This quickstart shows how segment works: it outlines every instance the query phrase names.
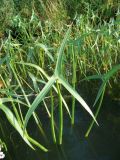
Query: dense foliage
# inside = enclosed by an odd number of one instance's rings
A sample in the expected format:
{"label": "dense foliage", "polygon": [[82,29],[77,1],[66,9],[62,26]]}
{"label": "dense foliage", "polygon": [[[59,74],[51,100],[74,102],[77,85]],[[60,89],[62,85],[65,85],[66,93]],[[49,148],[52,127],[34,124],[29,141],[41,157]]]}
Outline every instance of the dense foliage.
{"label": "dense foliage", "polygon": [[[46,148],[29,136],[28,131],[26,127],[30,117],[33,115],[35,122],[42,133],[44,129],[43,129],[35,110],[42,102],[42,106],[50,120],[53,142],[61,144],[62,143],[63,123],[63,106],[64,106],[70,118],[72,124],[74,124],[75,100],[76,98],[94,119],[86,135],[88,135],[96,119],[100,109],[106,88],[110,90],[116,86],[120,88],[119,80],[120,76],[120,26],[120,3],[116,0],[94,0],[96,1],[88,0],[70,0],[25,0],[1,0],[0,3],[0,109],[6,116],[8,120],[21,136],[26,143],[32,148],[34,149],[33,145],[37,146],[46,152],[48,151]],[[91,79],[96,81],[101,80],[101,85],[99,89],[98,83],[93,83],[94,86],[98,91],[94,105],[98,104],[98,108],[94,116],[90,108],[78,93],[76,90],[77,86],[87,80],[90,81]],[[57,98],[58,96],[59,105],[58,103],[59,111],[59,129],[58,142],[56,139],[56,131],[54,119],[55,106],[54,102]],[[71,107],[68,107],[65,96],[70,94],[72,98],[72,103]],[[9,103],[11,107],[7,107]],[[117,98],[120,96],[117,93]]]}

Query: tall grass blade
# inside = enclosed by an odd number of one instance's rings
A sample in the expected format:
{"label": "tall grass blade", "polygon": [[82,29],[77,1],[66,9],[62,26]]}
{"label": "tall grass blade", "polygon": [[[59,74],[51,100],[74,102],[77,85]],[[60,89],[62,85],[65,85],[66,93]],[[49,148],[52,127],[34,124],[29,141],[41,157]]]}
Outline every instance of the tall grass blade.
{"label": "tall grass blade", "polygon": [[[65,107],[65,108],[67,111],[70,118],[71,120],[72,117],[68,106],[63,96],[61,94],[61,98]],[[56,93],[58,94],[57,88],[53,85],[53,87]]]}
{"label": "tall grass blade", "polygon": [[14,102],[19,103],[23,105],[27,105],[25,103],[17,99],[9,98],[0,98],[0,104],[3,103],[1,104],[8,102]]}
{"label": "tall grass blade", "polygon": [[93,106],[95,106],[101,96],[102,93],[106,85],[106,81],[103,81],[100,87],[98,92],[94,103]]}
{"label": "tall grass blade", "polygon": [[[97,118],[98,115],[101,108],[102,103],[105,91],[105,87],[106,87],[105,85],[102,91],[100,101],[97,109],[95,114],[95,118]],[[95,121],[93,119],[85,135],[85,137],[88,137],[93,126]]]}
{"label": "tall grass blade", "polygon": [[[76,57],[74,51],[73,52],[73,56],[72,54],[73,61],[73,65],[72,63],[73,67],[73,72],[72,85],[72,86],[75,91],[76,83],[76,78],[77,80],[76,73],[76,66],[77,68],[76,64],[77,66]],[[75,114],[75,98],[76,97],[72,96],[72,115],[71,124],[73,125],[74,124]]]}
{"label": "tall grass blade", "polygon": [[88,76],[86,77],[79,81],[92,80],[99,79],[103,79],[103,75],[102,74],[100,75],[96,75]]}
{"label": "tall grass blade", "polygon": [[35,68],[41,72],[47,79],[49,79],[47,74],[46,73],[42,68],[37,65],[30,63],[20,62],[16,62],[17,64],[21,64],[31,67]]}
{"label": "tall grass blade", "polygon": [[28,140],[33,144],[41,149],[42,151],[47,152],[48,152],[48,149],[46,148],[35,140],[29,136],[27,135]]}
{"label": "tall grass blade", "polygon": [[25,121],[24,128],[26,128],[28,122],[31,116],[35,110],[38,106],[39,103],[43,100],[45,96],[50,90],[56,79],[56,77],[54,76],[52,76],[49,81],[48,81],[44,87],[35,99],[32,104],[27,113],[25,117]]}
{"label": "tall grass blade", "polygon": [[62,103],[61,94],[60,87],[57,79],[56,83],[58,92],[59,100],[59,141],[58,142],[61,146],[62,142],[63,128],[63,110]]}
{"label": "tall grass blade", "polygon": [[119,64],[115,66],[109,71],[104,75],[105,80],[108,81],[113,75],[114,74],[119,70],[120,70],[120,64]]}
{"label": "tall grass blade", "polygon": [[[44,70],[40,67],[36,65],[31,63],[17,62],[15,62],[19,64],[23,64],[27,66],[32,67],[39,71],[44,75],[47,80],[51,79],[50,78]],[[62,95],[62,100],[65,107],[71,119],[71,116],[69,108],[64,98],[63,97]],[[57,89],[53,84],[53,87],[56,93],[58,93]]]}
{"label": "tall grass blade", "polygon": [[60,82],[71,94],[72,95],[76,98],[85,109],[93,118],[96,123],[97,124],[98,124],[90,108],[83,99],[77,92],[77,91],[73,89],[69,83],[61,76],[60,78],[59,76],[59,80]]}
{"label": "tall grass blade", "polygon": [[0,104],[0,108],[5,114],[7,118],[11,124],[18,132],[26,143],[33,149],[34,149],[34,148],[28,140],[26,134],[25,135],[19,124],[17,120],[13,114],[10,110],[9,108],[2,104]]}
{"label": "tall grass blade", "polygon": [[101,79],[103,81],[101,86],[100,87],[98,92],[94,103],[93,106],[95,106],[99,99],[106,85],[106,84],[113,75],[114,74],[119,70],[120,70],[120,64],[115,66],[113,68],[105,74],[99,75],[95,75],[89,76],[83,79],[84,80],[90,80]]}
{"label": "tall grass blade", "polygon": [[68,37],[69,38],[71,30],[71,27],[70,27],[67,32],[62,42],[57,54],[58,56],[56,65],[55,70],[55,75],[60,75],[61,74],[62,66],[62,61],[63,53],[65,46],[67,42]]}
{"label": "tall grass blade", "polygon": [[54,143],[56,143],[56,138],[55,129],[54,125],[55,127],[54,118],[54,99],[52,91],[52,88],[50,92],[51,100],[51,128],[53,140]]}

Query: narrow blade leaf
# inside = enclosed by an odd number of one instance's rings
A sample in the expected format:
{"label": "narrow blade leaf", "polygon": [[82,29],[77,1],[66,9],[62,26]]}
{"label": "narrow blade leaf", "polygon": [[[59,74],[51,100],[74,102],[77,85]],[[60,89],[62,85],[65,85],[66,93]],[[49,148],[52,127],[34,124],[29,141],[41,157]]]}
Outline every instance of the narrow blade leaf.
{"label": "narrow blade leaf", "polygon": [[106,81],[103,81],[103,82],[100,87],[98,92],[94,103],[93,106],[95,106],[100,97],[101,97],[102,93],[105,89],[106,85]]}
{"label": "narrow blade leaf", "polygon": [[36,68],[38,70],[48,79],[48,76],[42,68],[34,64],[30,63],[20,62],[16,62],[17,64],[21,64],[31,67]]}
{"label": "narrow blade leaf", "polygon": [[35,45],[43,49],[50,59],[54,62],[54,59],[52,55],[49,51],[47,46],[41,43],[38,43]]}
{"label": "narrow blade leaf", "polygon": [[28,122],[31,116],[35,110],[38,106],[39,103],[43,100],[45,96],[50,90],[56,79],[56,77],[54,76],[52,76],[49,81],[48,81],[44,87],[35,99],[32,104],[27,113],[25,117],[25,121],[24,128],[26,128]]}
{"label": "narrow blade leaf", "polygon": [[0,108],[5,114],[7,118],[11,124],[18,132],[26,143],[33,149],[34,149],[30,142],[28,140],[26,134],[25,135],[19,124],[17,120],[13,114],[10,110],[10,109],[5,106],[6,105],[0,104]]}
{"label": "narrow blade leaf", "polygon": [[8,102],[14,102],[19,103],[25,105],[27,105],[25,103],[17,99],[9,98],[0,98],[0,104],[2,104]]}
{"label": "narrow blade leaf", "polygon": [[79,94],[78,94],[76,90],[74,90],[71,86],[63,77],[59,77],[59,80],[60,82],[71,94],[72,95],[76,98],[85,109],[93,118],[96,123],[98,124],[95,118],[95,117],[92,112],[90,108]]}
{"label": "narrow blade leaf", "polygon": [[81,80],[80,81],[90,80],[103,79],[103,75],[91,75],[93,76],[88,76],[84,78]]}
{"label": "narrow blade leaf", "polygon": [[119,70],[120,70],[120,64],[119,64],[115,66],[111,69],[111,70],[107,72],[104,76],[107,82],[113,75],[114,74]]}
{"label": "narrow blade leaf", "polygon": [[58,56],[55,70],[55,74],[58,75],[62,72],[61,71],[62,66],[61,68],[63,54],[64,49],[68,38],[70,34],[71,28],[72,27],[70,27],[67,32],[65,36],[59,49],[57,54]]}

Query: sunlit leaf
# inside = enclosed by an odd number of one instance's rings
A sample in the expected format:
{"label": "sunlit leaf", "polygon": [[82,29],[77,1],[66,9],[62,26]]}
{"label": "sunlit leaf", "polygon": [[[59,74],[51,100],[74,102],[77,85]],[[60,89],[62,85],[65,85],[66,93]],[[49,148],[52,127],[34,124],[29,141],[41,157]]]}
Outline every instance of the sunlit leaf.
{"label": "sunlit leaf", "polygon": [[109,71],[104,75],[105,80],[108,81],[113,75],[114,74],[119,70],[120,70],[120,64],[119,64],[115,66]]}
{"label": "sunlit leaf", "polygon": [[38,43],[35,45],[43,49],[50,59],[54,62],[54,59],[52,55],[49,51],[47,46],[41,43]]}
{"label": "sunlit leaf", "polygon": [[77,91],[72,88],[72,86],[70,86],[70,85],[63,77],[59,77],[59,80],[62,85],[76,98],[85,109],[93,118],[97,124],[98,124],[90,108],[83,99],[77,92]]}
{"label": "sunlit leaf", "polygon": [[33,149],[34,149],[30,142],[28,140],[26,136],[26,133],[25,135],[19,124],[17,120],[13,114],[10,110],[9,108],[2,104],[0,104],[0,108],[5,114],[8,120],[11,124],[18,132],[26,143]]}
{"label": "sunlit leaf", "polygon": [[[36,65],[31,63],[17,62],[16,63],[20,64],[24,64],[24,65],[32,67],[39,71],[49,80],[50,78],[42,68]],[[66,102],[64,98],[63,97],[62,95],[62,100],[67,111],[71,119],[71,116],[70,111]],[[53,84],[53,87],[56,93],[57,93],[57,89]],[[45,84],[46,84],[46,83],[45,82]]]}
{"label": "sunlit leaf", "polygon": [[46,95],[50,90],[56,79],[56,77],[54,76],[52,76],[49,81],[48,81],[44,87],[35,99],[32,104],[27,113],[25,117],[25,122],[24,127],[26,128],[28,122],[31,116],[35,110],[38,106],[39,103],[43,100]]}
{"label": "sunlit leaf", "polygon": [[71,28],[72,27],[70,27],[67,32],[64,38],[58,51],[57,56],[58,56],[55,70],[55,75],[60,75],[61,73],[62,65],[62,61],[63,53],[65,52],[63,52],[68,38],[70,34]]}
{"label": "sunlit leaf", "polygon": [[95,106],[101,96],[103,91],[104,91],[106,86],[106,82],[104,80],[100,87],[98,92],[94,103],[93,106]]}
{"label": "sunlit leaf", "polygon": [[8,102],[14,102],[19,103],[25,105],[27,105],[21,101],[17,99],[9,98],[0,98],[0,104],[2,104]]}

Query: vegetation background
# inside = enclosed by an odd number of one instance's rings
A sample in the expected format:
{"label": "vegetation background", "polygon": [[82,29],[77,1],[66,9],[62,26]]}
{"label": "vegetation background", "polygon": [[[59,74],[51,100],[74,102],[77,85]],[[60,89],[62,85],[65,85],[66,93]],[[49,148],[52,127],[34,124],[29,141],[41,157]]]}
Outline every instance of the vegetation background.
{"label": "vegetation background", "polygon": [[[51,127],[51,133],[54,143],[62,144],[63,124],[63,106],[65,107],[72,125],[74,124],[75,106],[75,100],[76,98],[89,113],[94,118],[85,136],[88,136],[99,113],[104,94],[110,94],[113,99],[120,100],[120,41],[120,4],[119,0],[36,0],[1,0],[0,3],[0,109],[6,116],[11,125],[16,129],[23,139],[32,149],[34,144],[46,152],[47,152],[47,149],[28,135],[27,124],[32,114],[35,122],[42,135],[45,136],[39,117],[34,111],[39,108],[40,103],[42,100],[41,111],[46,113],[49,118]],[[98,106],[93,115],[90,108],[78,93],[82,87],[87,96],[88,94],[98,95],[93,98],[93,103]],[[55,128],[54,115],[57,105],[59,108],[59,120],[58,129]],[[68,106],[66,101],[71,98],[72,104],[70,108]],[[1,129],[4,130],[4,127],[1,122]],[[56,131],[58,134],[58,138],[56,138]]]}

